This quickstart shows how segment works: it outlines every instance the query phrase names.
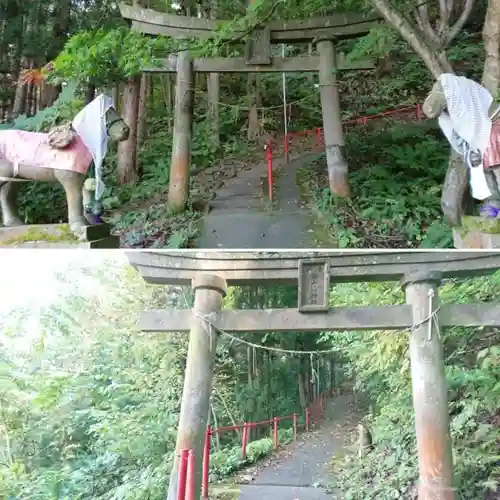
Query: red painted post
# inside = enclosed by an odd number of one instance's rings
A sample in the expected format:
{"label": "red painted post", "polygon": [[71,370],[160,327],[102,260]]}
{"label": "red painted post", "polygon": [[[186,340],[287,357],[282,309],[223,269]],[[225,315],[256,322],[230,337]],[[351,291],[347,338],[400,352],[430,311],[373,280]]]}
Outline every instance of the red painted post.
{"label": "red painted post", "polygon": [[416,106],[416,115],[418,120],[420,120],[422,116],[421,115],[421,106],[419,102]]}
{"label": "red painted post", "polygon": [[305,413],[305,429],[307,433],[309,431],[309,427],[310,411],[308,407],[307,406]]}
{"label": "red painted post", "polygon": [[192,449],[188,451],[187,461],[186,484],[185,500],[195,500],[195,479],[194,466],[195,468],[194,461],[194,453]]}
{"label": "red painted post", "polygon": [[179,466],[178,479],[177,500],[185,500],[187,472],[188,454],[188,450],[182,450],[181,453]]}
{"label": "red painted post", "polygon": [[242,457],[244,461],[246,458],[246,452],[248,436],[248,425],[246,422],[242,425],[244,425],[242,435]]}
{"label": "red painted post", "polygon": [[293,440],[296,441],[297,437],[297,415],[295,412],[293,415]]}
{"label": "red painted post", "polygon": [[210,425],[207,425],[205,433],[205,440],[203,454],[202,482],[202,496],[203,500],[208,500],[209,478],[209,463],[210,459],[211,437],[212,433]]}
{"label": "red painted post", "polygon": [[362,122],[364,127],[365,126],[366,128],[367,122],[368,120],[366,116],[364,116]]}
{"label": "red painted post", "polygon": [[272,143],[270,140],[266,146],[266,157],[268,165],[268,196],[270,201],[272,201],[273,195],[273,162],[272,147]]}
{"label": "red painted post", "polygon": [[287,134],[285,134],[283,141],[284,150],[285,162],[287,165],[289,162],[289,135]]}
{"label": "red painted post", "polygon": [[273,420],[273,433],[274,443],[274,447],[277,452],[278,449],[278,444],[279,446],[278,439],[278,424],[279,420],[278,417],[274,417]]}

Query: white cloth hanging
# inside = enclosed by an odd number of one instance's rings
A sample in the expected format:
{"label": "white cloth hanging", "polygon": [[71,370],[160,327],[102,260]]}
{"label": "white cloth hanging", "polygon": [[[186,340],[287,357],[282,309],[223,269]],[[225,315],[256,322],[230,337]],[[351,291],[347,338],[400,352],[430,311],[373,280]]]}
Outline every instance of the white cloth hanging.
{"label": "white cloth hanging", "polygon": [[492,121],[489,115],[489,109],[494,99],[489,91],[477,83],[464,77],[459,77],[453,74],[445,73],[439,77],[445,96],[447,108],[438,118],[439,125],[452,146],[459,154],[463,155],[466,162],[469,167],[471,192],[473,197],[479,200],[484,200],[492,195],[487,183],[482,163],[476,167],[471,167],[470,152],[478,150],[482,159],[490,141]]}
{"label": "white cloth hanging", "polygon": [[72,124],[73,128],[81,138],[84,143],[91,153],[93,158],[95,171],[96,185],[95,197],[98,201],[103,193],[105,186],[102,180],[102,164],[107,152],[108,138],[106,122],[106,114],[109,109],[114,107],[113,99],[108,95],[100,94],[74,117]]}

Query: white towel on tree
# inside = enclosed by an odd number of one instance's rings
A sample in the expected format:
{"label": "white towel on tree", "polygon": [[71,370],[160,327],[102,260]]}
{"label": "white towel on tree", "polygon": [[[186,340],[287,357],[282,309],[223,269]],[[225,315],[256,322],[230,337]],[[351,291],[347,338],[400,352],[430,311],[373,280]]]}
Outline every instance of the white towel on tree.
{"label": "white towel on tree", "polygon": [[490,141],[492,122],[489,116],[489,108],[494,99],[488,90],[472,80],[452,74],[444,73],[439,78],[445,96],[447,107],[447,112],[442,112],[438,119],[440,127],[454,149],[464,156],[466,162],[469,167],[471,192],[473,197],[480,200],[484,200],[492,195],[487,183],[483,165],[472,167],[470,160],[470,151],[479,151],[480,157],[483,157]]}

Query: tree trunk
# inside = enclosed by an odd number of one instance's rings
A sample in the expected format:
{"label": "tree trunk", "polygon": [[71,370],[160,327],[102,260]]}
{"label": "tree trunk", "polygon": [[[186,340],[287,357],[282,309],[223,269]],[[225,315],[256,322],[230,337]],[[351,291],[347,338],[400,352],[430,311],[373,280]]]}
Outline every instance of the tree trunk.
{"label": "tree trunk", "polygon": [[[122,110],[121,114],[130,131],[128,140],[119,142],[118,147],[118,166],[117,179],[119,184],[123,184],[137,182],[139,175],[139,170],[137,162],[138,119],[140,94],[141,90],[141,75],[134,75],[125,82],[123,93]],[[141,7],[145,4],[143,0],[133,0],[133,5],[137,7]]]}
{"label": "tree trunk", "polygon": [[[253,354],[252,347],[247,346],[247,382],[248,388],[250,393],[252,393],[253,383]],[[248,434],[248,441],[250,442],[254,440],[255,436],[255,428],[250,428]],[[254,412],[248,412],[245,417],[245,421],[249,422],[253,421]]]}
{"label": "tree trunk", "polygon": [[172,88],[173,84],[172,78],[170,74],[161,75],[161,86],[163,93],[164,101],[166,110],[167,118],[167,132],[172,135],[173,129],[173,114],[174,116],[173,107],[173,95],[174,93]]}
{"label": "tree trunk", "polygon": [[[210,73],[207,78],[207,86],[209,106],[209,115],[211,120],[211,124],[213,139],[218,150],[220,147],[220,117],[219,110],[220,88],[220,77],[219,73]],[[215,20],[217,16],[217,4],[216,0],[212,0],[209,11],[209,18]]]}
{"label": "tree trunk", "polygon": [[249,74],[247,88],[249,108],[248,121],[247,137],[249,141],[256,141],[260,134],[260,126],[258,110],[260,98],[259,91],[259,79],[257,74]]}
{"label": "tree trunk", "polygon": [[16,117],[21,114],[25,113],[26,107],[26,99],[27,85],[22,83],[18,80],[17,82],[13,105],[12,108],[12,117]]}
{"label": "tree trunk", "polygon": [[[52,32],[53,34],[53,41],[51,49],[47,55],[49,61],[55,59],[65,45],[70,24],[70,0],[58,0],[55,12],[55,18]],[[43,99],[42,106],[47,107],[52,105],[58,97],[62,89],[61,85],[49,86]]]}
{"label": "tree trunk", "polygon": [[147,106],[151,82],[151,77],[149,74],[143,73],[141,77],[139,102],[138,105],[137,128],[137,145],[136,160],[137,170],[140,171],[139,150],[143,143],[146,130]]}
{"label": "tree trunk", "polygon": [[[259,85],[260,79],[258,74],[249,73],[247,83],[247,91],[249,112],[248,117],[248,122],[247,137],[249,141],[256,141],[260,134],[260,127],[258,109],[260,105]],[[250,7],[255,0],[248,0],[248,6]]]}
{"label": "tree trunk", "polygon": [[85,105],[86,105],[93,101],[95,96],[96,88],[94,84],[90,83],[88,83],[85,90]]}
{"label": "tree trunk", "polygon": [[112,97],[116,110],[119,114],[121,113],[120,98],[120,85],[119,83],[114,86],[113,87],[111,91]]}
{"label": "tree trunk", "polygon": [[303,411],[306,408],[307,404],[307,400],[305,388],[304,383],[303,374],[299,372],[297,375],[297,382],[298,386],[299,398],[300,405]]}
{"label": "tree trunk", "polygon": [[[12,68],[12,75],[13,79],[16,83],[16,90],[13,97],[11,111],[14,116],[19,115],[19,110],[23,98],[22,94],[26,87],[18,82],[23,68],[23,62],[25,62],[23,56],[24,30],[24,19],[20,12],[16,12],[18,18],[20,23],[20,28],[16,43],[16,48]],[[18,108],[16,113],[13,108]],[[20,8],[20,3],[16,5]]]}
{"label": "tree trunk", "polygon": [[138,178],[138,174],[136,162],[137,136],[138,108],[141,78],[139,74],[129,79],[124,86],[121,115],[131,131],[127,140],[119,142],[117,158],[118,159],[117,176],[117,180],[119,184],[134,183]]}
{"label": "tree trunk", "polygon": [[492,94],[496,99],[500,84],[500,3],[496,0],[489,0],[483,28],[483,38],[486,57],[483,72],[482,83]]}

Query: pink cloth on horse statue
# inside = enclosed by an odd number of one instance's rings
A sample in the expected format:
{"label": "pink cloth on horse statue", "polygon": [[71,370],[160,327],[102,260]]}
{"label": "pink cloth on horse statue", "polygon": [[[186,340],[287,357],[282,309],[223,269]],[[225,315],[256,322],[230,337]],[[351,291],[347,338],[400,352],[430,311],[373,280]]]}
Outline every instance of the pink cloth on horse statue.
{"label": "pink cloth on horse statue", "polygon": [[14,176],[17,176],[19,165],[23,165],[31,167],[47,168],[74,171],[82,174],[86,174],[90,166],[93,159],[92,154],[78,135],[72,144],[63,150],[53,148],[48,145],[48,134],[17,130],[0,131],[0,159],[4,159],[12,163],[14,167]]}

